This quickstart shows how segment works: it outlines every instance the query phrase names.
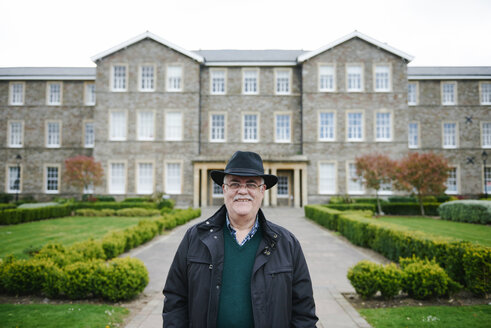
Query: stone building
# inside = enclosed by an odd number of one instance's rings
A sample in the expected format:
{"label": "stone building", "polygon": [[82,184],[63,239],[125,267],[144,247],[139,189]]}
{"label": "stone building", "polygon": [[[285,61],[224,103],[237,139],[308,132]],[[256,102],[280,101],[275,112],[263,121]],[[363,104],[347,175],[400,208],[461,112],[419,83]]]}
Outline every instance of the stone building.
{"label": "stone building", "polygon": [[[356,31],[314,51],[290,50],[211,50],[189,51],[147,32],[92,57],[97,68],[0,68],[0,155],[2,159],[0,171],[0,187],[4,192],[41,199],[70,196],[81,193],[63,183],[64,159],[78,155],[94,156],[105,168],[104,184],[86,192],[113,195],[118,198],[163,192],[176,199],[179,205],[203,206],[221,203],[221,191],[209,178],[210,170],[224,168],[226,161],[236,149],[256,151],[263,157],[266,171],[279,176],[279,185],[267,192],[264,201],[266,206],[302,206],[308,203],[325,202],[334,195],[370,196],[372,192],[353,180],[355,156],[376,151],[398,159],[411,151],[432,151],[448,158],[453,168],[447,184],[447,194],[476,196],[484,192],[486,180],[491,192],[491,165],[485,167],[480,155],[491,147],[491,67],[407,67],[414,57]],[[381,194],[390,195],[396,192],[387,184]]]}

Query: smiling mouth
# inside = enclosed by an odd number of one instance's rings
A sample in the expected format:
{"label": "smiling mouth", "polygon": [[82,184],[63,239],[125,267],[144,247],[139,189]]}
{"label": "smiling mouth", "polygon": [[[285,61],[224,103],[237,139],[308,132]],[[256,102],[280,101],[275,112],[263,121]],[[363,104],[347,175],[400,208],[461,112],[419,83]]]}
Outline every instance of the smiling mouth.
{"label": "smiling mouth", "polygon": [[238,199],[233,201],[238,202],[249,202],[253,200],[248,199]]}

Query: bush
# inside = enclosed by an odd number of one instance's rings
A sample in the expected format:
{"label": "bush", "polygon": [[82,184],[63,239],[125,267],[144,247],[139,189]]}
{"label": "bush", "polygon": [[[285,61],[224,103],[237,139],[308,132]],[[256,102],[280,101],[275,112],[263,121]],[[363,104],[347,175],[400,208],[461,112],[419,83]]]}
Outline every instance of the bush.
{"label": "bush", "polygon": [[107,202],[114,202],[116,201],[114,197],[106,195],[94,195],[84,194],[82,197],[82,201],[86,202],[89,201],[96,202],[94,201]]}
{"label": "bush", "polygon": [[125,202],[134,202],[138,203],[147,202],[152,202],[154,201],[150,198],[138,197],[133,197],[131,198],[127,198],[122,201]]}
{"label": "bush", "polygon": [[465,222],[483,224],[491,224],[491,202],[487,201],[479,200],[455,200],[457,201],[452,201],[441,204],[438,209],[438,213],[442,219],[456,221],[461,222]]}
{"label": "bush", "polygon": [[411,196],[392,196],[388,197],[388,202],[391,203],[417,203],[417,201],[415,197]]}
{"label": "bush", "polygon": [[329,199],[329,204],[347,204],[352,203],[355,201],[348,195],[344,195],[346,196],[334,196]]}
{"label": "bush", "polygon": [[107,259],[111,259],[116,257],[121,254],[124,253],[125,249],[126,242],[126,238],[123,232],[112,232],[104,236],[102,240],[102,247],[104,251],[105,255]]}
{"label": "bush", "polygon": [[[381,204],[382,210],[385,214],[396,215],[421,215],[420,205],[417,203],[411,203],[407,202],[407,203],[402,202],[398,203],[391,202],[389,203],[385,203]],[[439,203],[422,203],[425,211],[425,215],[432,216],[438,216],[438,211]]]}
{"label": "bush", "polygon": [[0,203],[4,204],[9,203],[13,200],[13,195],[11,194],[4,193],[0,193]]}
{"label": "bush", "polygon": [[17,206],[14,204],[6,204],[0,203],[0,211],[6,210],[9,209],[15,209]]}
{"label": "bush", "polygon": [[383,298],[387,299],[391,299],[395,296],[398,295],[402,287],[402,283],[403,275],[402,271],[393,263],[386,265],[379,271],[378,287],[380,291]]}
{"label": "bush", "polygon": [[157,208],[160,209],[166,208],[170,209],[174,208],[175,202],[173,199],[169,198],[162,198],[157,204]]}
{"label": "bush", "polygon": [[366,299],[374,296],[378,290],[379,285],[378,280],[378,273],[380,269],[379,265],[369,261],[365,260],[361,261],[353,267],[349,269],[347,276],[353,286],[358,294],[364,299]]}
{"label": "bush", "polygon": [[146,202],[116,202],[78,202],[71,205],[75,209],[81,209],[88,208],[96,210],[109,209],[117,210],[125,208],[139,208],[156,209],[156,203]]}
{"label": "bush", "polygon": [[92,209],[79,209],[75,210],[75,215],[80,216],[84,216],[93,217],[102,216],[100,212],[100,211]]}
{"label": "bush", "polygon": [[160,215],[160,211],[156,209],[135,208],[124,208],[126,209],[121,209],[116,211],[116,216],[137,217],[156,216]]}
{"label": "bush", "polygon": [[465,269],[464,281],[470,291],[479,296],[484,297],[491,292],[491,249],[488,247],[475,247],[466,249],[463,255],[463,265]]}
{"label": "bush", "polygon": [[351,210],[367,210],[373,212],[375,212],[376,208],[376,204],[360,203],[354,203],[350,204],[330,204],[324,205],[324,206],[342,211]]}
{"label": "bush", "polygon": [[25,208],[7,209],[0,212],[0,225],[16,224],[21,223],[34,221],[46,219],[51,218],[56,218],[70,216],[72,209],[71,205],[59,205],[55,206],[48,206],[36,208]]}
{"label": "bush", "polygon": [[61,293],[71,299],[85,299],[96,296],[95,289],[95,275],[103,261],[99,260],[92,261],[83,261],[70,264],[64,268],[64,274],[61,286]]}

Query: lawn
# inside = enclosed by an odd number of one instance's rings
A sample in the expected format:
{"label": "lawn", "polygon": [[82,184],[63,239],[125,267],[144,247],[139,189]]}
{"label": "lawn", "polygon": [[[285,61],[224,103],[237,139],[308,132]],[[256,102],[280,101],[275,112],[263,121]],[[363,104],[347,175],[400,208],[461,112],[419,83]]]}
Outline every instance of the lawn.
{"label": "lawn", "polygon": [[125,308],[106,305],[78,304],[64,304],[60,305],[44,304],[31,304],[27,305],[15,304],[0,304],[0,317],[1,327],[10,328],[89,328],[98,327],[102,328],[107,327],[119,327],[122,322],[129,311]]}
{"label": "lawn", "polygon": [[491,317],[491,305],[480,305],[478,306],[437,306],[415,307],[382,308],[378,309],[359,309],[360,314],[375,328],[397,328],[406,327],[410,328],[431,327],[473,328],[490,327]]}
{"label": "lawn", "polygon": [[403,226],[410,230],[415,230],[422,231],[429,234],[447,237],[459,240],[463,240],[487,246],[491,246],[491,226],[442,220],[424,217],[395,217],[379,217],[377,220]]}
{"label": "lawn", "polygon": [[132,217],[68,217],[56,219],[45,220],[14,225],[0,226],[0,258],[3,258],[10,253],[19,258],[26,258],[29,256],[23,251],[27,249],[38,248],[50,242],[59,242],[67,246],[80,241],[85,241],[91,238],[96,240],[102,238],[107,232],[121,230],[135,225],[144,218]]}

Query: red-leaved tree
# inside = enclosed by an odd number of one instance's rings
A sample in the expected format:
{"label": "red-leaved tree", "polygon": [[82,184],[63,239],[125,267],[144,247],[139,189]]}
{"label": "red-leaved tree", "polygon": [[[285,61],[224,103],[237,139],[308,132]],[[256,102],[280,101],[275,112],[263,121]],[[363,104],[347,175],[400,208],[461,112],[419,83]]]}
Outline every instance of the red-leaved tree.
{"label": "red-leaved tree", "polygon": [[355,163],[357,176],[361,178],[363,183],[367,189],[371,189],[375,190],[376,194],[378,213],[383,214],[380,203],[379,196],[379,191],[383,184],[390,184],[394,175],[394,170],[396,165],[395,162],[385,155],[375,153],[373,154],[368,154],[357,157]]}
{"label": "red-leaved tree", "polygon": [[396,170],[396,188],[416,193],[420,207],[421,213],[424,217],[423,197],[429,195],[435,195],[442,194],[446,188],[445,184],[448,178],[450,169],[448,162],[444,156],[433,153],[423,153],[411,152],[399,161]]}
{"label": "red-leaved tree", "polygon": [[101,184],[104,173],[102,166],[100,162],[95,162],[94,158],[80,155],[73,157],[65,160],[65,168],[64,181],[68,184],[82,191],[91,187],[96,186]]}

